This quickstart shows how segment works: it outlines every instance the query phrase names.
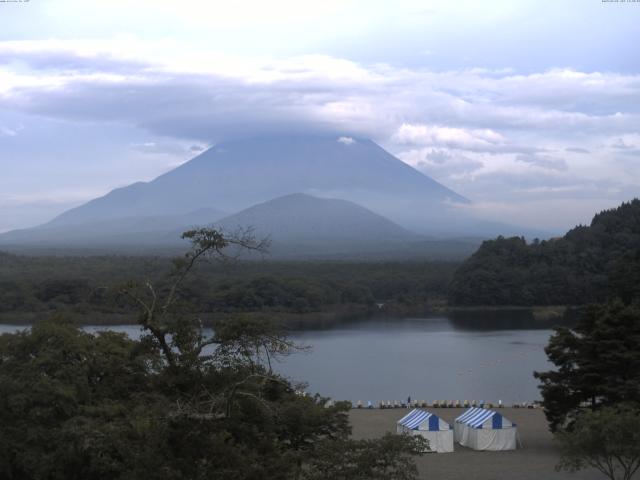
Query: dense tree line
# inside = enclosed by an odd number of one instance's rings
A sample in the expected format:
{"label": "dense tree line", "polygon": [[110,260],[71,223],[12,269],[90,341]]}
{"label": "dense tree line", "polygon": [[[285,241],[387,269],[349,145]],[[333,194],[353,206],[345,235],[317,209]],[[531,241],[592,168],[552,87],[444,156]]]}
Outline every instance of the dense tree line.
{"label": "dense tree line", "polygon": [[[444,262],[370,262],[366,263],[344,262],[289,262],[247,261],[234,264],[233,269],[224,263],[200,264],[185,282],[181,292],[182,298],[193,309],[203,313],[230,312],[284,312],[301,313],[333,311],[348,306],[371,308],[376,301],[415,307],[443,300],[457,264]],[[129,305],[113,294],[122,278],[148,279],[161,284],[167,274],[167,257],[28,257],[0,253],[0,312],[18,319],[21,313],[38,314],[63,310],[83,315],[91,313],[129,315],[133,313]]]}
{"label": "dense tree line", "polygon": [[457,305],[578,305],[604,301],[612,295],[628,299],[637,294],[640,288],[640,200],[635,199],[618,207],[595,215],[589,226],[578,226],[567,233],[564,237],[528,243],[522,237],[504,238],[484,242],[477,252],[459,267],[450,286],[448,297],[450,303]]}

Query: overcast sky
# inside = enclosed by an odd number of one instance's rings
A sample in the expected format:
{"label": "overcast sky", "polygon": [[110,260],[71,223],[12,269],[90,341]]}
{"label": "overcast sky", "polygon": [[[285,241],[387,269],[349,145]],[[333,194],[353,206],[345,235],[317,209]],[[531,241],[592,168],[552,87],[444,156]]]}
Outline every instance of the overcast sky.
{"label": "overcast sky", "polygon": [[411,165],[472,200],[474,209],[487,218],[545,228],[562,229],[588,220],[596,210],[611,207],[640,193],[640,3],[593,0],[428,1],[244,0],[226,1],[35,0],[21,3],[0,3],[0,231],[38,224],[68,208],[132,182],[150,179],[176,166],[218,141],[265,131],[327,132],[368,136]]}

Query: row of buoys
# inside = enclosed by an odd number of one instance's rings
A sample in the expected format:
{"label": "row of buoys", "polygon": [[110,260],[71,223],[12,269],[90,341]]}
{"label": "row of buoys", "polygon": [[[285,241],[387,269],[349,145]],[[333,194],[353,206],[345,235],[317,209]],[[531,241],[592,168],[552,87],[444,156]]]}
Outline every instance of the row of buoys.
{"label": "row of buoys", "polygon": [[[462,402],[458,400],[436,400],[430,403],[425,400],[416,400],[409,402],[383,400],[378,403],[378,409],[410,408],[468,408],[472,407],[487,408],[502,408],[504,405],[500,399],[496,404],[490,402],[471,400],[473,401],[465,400]],[[374,408],[372,401],[367,401],[365,405],[361,400],[357,400],[355,407],[359,409],[366,408],[370,409]],[[521,404],[513,404],[513,408],[525,408],[529,405],[525,402]]]}
{"label": "row of buoys", "polygon": [[[494,408],[502,408],[505,406],[501,400],[496,403],[472,400],[473,401],[465,400],[461,402],[458,400],[454,401],[448,400],[436,400],[429,404],[426,400],[406,402],[394,401],[387,400],[378,402],[378,409],[413,408],[467,408],[474,407],[491,409]],[[375,408],[373,403],[367,400],[366,405],[361,399],[356,402],[355,408],[360,409],[371,409]],[[512,408],[535,408],[538,406],[536,403],[522,402],[512,404]],[[331,407],[335,405],[334,400],[329,400],[325,403],[325,407]]]}

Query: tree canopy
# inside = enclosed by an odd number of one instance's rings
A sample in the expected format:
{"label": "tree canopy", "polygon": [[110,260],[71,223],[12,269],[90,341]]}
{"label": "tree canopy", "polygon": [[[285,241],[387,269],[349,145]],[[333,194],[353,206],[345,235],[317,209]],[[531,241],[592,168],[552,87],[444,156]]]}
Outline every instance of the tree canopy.
{"label": "tree canopy", "polygon": [[596,214],[589,226],[579,226],[569,231],[564,237],[528,243],[521,237],[506,238],[502,237],[483,243],[476,253],[464,262],[456,272],[449,288],[448,298],[450,303],[457,305],[579,305],[603,301],[614,295],[629,299],[638,293],[638,277],[640,270],[640,199],[635,199],[616,208]]}
{"label": "tree canopy", "polygon": [[[213,316],[231,313],[269,312],[302,321],[331,315],[366,313],[375,309],[374,302],[383,302],[390,308],[424,311],[429,303],[444,303],[448,286],[458,263],[430,261],[400,262],[311,261],[301,262],[267,261],[245,261],[241,258],[231,264],[215,262],[200,262],[184,281],[180,291],[181,298],[187,300],[192,311],[202,314],[205,323]],[[149,280],[159,289],[167,284],[170,264],[167,257],[137,256],[38,256],[6,255],[0,259],[0,316],[7,322],[32,323],[60,311],[94,323],[126,323],[135,321],[137,312],[131,304],[111,294],[108,288],[126,279]]]}
{"label": "tree canopy", "polygon": [[272,370],[270,360],[298,349],[273,322],[242,317],[230,318],[215,325],[213,334],[205,334],[200,319],[184,308],[178,292],[197,262],[212,254],[218,259],[230,243],[245,248],[262,248],[250,238],[233,238],[205,229],[186,233],[194,248],[177,261],[169,280],[160,287],[148,282],[122,284],[118,292],[138,309],[142,335],[138,341],[114,332],[88,333],[62,318],[37,323],[29,330],[0,337],[0,476],[9,480],[174,479],[318,479],[328,472],[336,478],[353,479],[370,478],[413,479],[417,472],[411,456],[424,450],[424,442],[414,437],[388,436],[378,440],[359,441],[351,440],[346,403],[328,403],[326,398],[300,394],[298,387]]}
{"label": "tree canopy", "polygon": [[593,409],[625,402],[640,406],[640,321],[640,308],[636,305],[626,305],[619,300],[603,305],[597,305],[587,308],[575,328],[557,328],[545,350],[556,369],[545,372],[536,372],[535,376],[540,380],[544,409],[552,430],[560,430],[571,425],[586,406]]}
{"label": "tree canopy", "polygon": [[606,407],[594,412],[586,412],[577,419],[571,431],[563,432],[556,437],[561,441],[562,450],[562,457],[558,468],[573,472],[589,467],[595,468],[611,480],[630,480],[640,467],[640,409],[621,404],[615,407]]}

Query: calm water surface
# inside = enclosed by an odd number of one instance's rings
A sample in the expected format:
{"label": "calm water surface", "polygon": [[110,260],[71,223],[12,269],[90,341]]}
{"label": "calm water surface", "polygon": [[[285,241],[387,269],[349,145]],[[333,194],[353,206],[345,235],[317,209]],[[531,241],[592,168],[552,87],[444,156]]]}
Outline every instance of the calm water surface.
{"label": "calm water surface", "polygon": [[[276,364],[274,368],[294,381],[309,383],[307,390],[337,399],[371,401],[411,399],[440,400],[480,400],[511,403],[538,399],[537,381],[532,376],[533,370],[546,370],[550,368],[543,350],[552,332],[548,329],[536,329],[531,322],[497,322],[467,321],[449,317],[440,316],[426,318],[374,319],[343,324],[328,329],[292,332],[292,338],[299,343],[311,346],[310,353],[297,353]],[[141,333],[137,326],[123,325],[107,328],[124,332],[135,338]],[[11,332],[24,327],[0,324],[0,332]],[[107,327],[88,326],[87,330],[96,331]]]}
{"label": "calm water surface", "polygon": [[298,341],[312,346],[312,353],[294,355],[279,366],[281,372],[295,379],[308,380],[310,392],[317,391],[337,399],[372,401],[405,399],[410,395],[413,399],[438,400],[478,400],[511,402],[530,401],[539,398],[537,382],[532,375],[533,370],[546,370],[550,368],[544,350],[552,331],[547,329],[482,329],[463,327],[446,318],[410,318],[392,321],[374,320],[347,325],[326,331],[308,331],[295,334],[294,338]]}

